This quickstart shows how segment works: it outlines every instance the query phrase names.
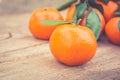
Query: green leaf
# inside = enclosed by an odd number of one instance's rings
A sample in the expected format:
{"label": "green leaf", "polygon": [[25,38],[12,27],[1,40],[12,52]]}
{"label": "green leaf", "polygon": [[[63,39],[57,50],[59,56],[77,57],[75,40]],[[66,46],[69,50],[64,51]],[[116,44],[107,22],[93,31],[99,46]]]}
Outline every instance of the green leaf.
{"label": "green leaf", "polygon": [[80,0],[81,4],[82,3],[88,2],[88,0]]}
{"label": "green leaf", "polygon": [[86,3],[83,3],[76,5],[77,15],[77,20],[81,18],[82,18],[82,17],[84,13],[86,9],[87,11],[87,4]]}
{"label": "green leaf", "polygon": [[118,10],[113,14],[118,15],[120,16],[120,5],[118,9]]}
{"label": "green leaf", "polygon": [[87,16],[86,21],[86,26],[91,29],[96,37],[97,41],[98,39],[100,34],[101,26],[100,20],[97,14],[95,14],[97,13],[92,10],[90,10]]}
{"label": "green leaf", "polygon": [[65,2],[62,2],[64,3],[58,6],[57,7],[56,9],[60,11],[67,8],[68,7],[74,3],[78,1],[76,0],[69,0]]}
{"label": "green leaf", "polygon": [[87,4],[85,3],[81,3],[77,5],[76,4],[76,8],[72,19],[72,23],[73,23],[77,24],[77,20],[78,20],[83,17],[81,16],[85,13],[84,12],[87,8]]}
{"label": "green leaf", "polygon": [[120,12],[116,11],[118,12],[115,12],[116,15],[120,15]]}
{"label": "green leaf", "polygon": [[77,10],[75,10],[72,20],[72,23],[77,24]]}
{"label": "green leaf", "polygon": [[80,0],[81,3],[84,3],[86,1],[84,0]]}
{"label": "green leaf", "polygon": [[119,33],[120,31],[120,21],[119,19],[118,25]]}
{"label": "green leaf", "polygon": [[70,22],[68,22],[61,20],[41,20],[41,22],[47,25],[53,26],[52,25],[65,24],[70,24]]}
{"label": "green leaf", "polygon": [[109,0],[99,0],[102,2],[106,4],[108,4]]}
{"label": "green leaf", "polygon": [[103,9],[102,5],[96,3],[96,0],[88,0],[88,4],[93,7],[98,9],[101,13],[103,13]]}

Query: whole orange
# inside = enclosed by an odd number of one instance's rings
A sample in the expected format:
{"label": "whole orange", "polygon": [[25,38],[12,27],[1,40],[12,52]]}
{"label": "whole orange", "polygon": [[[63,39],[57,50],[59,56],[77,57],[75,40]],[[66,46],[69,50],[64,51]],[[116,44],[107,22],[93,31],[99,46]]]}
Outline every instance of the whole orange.
{"label": "whole orange", "polygon": [[120,17],[117,17],[113,18],[109,21],[108,22],[106,25],[105,30],[106,34],[108,38],[112,43],[120,45],[120,32],[119,28],[120,24]]}
{"label": "whole orange", "polygon": [[31,32],[33,35],[34,36],[41,39],[49,39],[50,36],[53,31],[56,27],[56,25],[54,26],[47,25],[41,22],[41,20],[63,20],[63,18],[60,12],[58,11],[54,8],[41,8],[36,10],[32,13],[32,14],[29,21],[29,28]]}
{"label": "whole orange", "polygon": [[66,64],[67,65],[73,66],[75,65],[79,65],[85,63],[91,59],[94,55],[96,51],[97,45],[96,39],[93,32],[88,28],[87,27],[77,26],[73,24],[65,24],[63,25],[59,25],[53,32],[50,38],[49,44],[50,48],[51,51],[55,58],[62,63]]}
{"label": "whole orange", "polygon": [[98,4],[102,5],[103,9],[103,14],[105,18],[106,22],[108,21],[115,16],[114,13],[118,8],[118,4],[113,1],[109,0],[108,4],[106,4],[100,1],[97,1]]}

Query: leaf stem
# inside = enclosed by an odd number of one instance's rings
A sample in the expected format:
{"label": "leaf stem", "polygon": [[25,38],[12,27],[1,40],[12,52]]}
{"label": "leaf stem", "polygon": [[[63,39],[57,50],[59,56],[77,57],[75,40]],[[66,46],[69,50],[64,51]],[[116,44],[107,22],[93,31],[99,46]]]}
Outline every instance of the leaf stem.
{"label": "leaf stem", "polygon": [[57,7],[55,8],[60,11],[68,7],[72,4],[78,1],[79,0],[69,0],[65,2],[64,3]]}

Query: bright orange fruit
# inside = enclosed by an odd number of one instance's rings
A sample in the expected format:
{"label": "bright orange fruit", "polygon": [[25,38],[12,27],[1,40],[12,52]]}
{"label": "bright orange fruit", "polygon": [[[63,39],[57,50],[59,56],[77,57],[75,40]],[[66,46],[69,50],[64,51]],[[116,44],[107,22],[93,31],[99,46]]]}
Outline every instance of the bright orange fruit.
{"label": "bright orange fruit", "polygon": [[106,24],[105,31],[108,38],[112,43],[120,45],[120,32],[119,27],[120,17],[117,17],[113,18]]}
{"label": "bright orange fruit", "polygon": [[67,65],[73,66],[75,65],[79,65],[85,63],[91,59],[94,55],[96,51],[97,46],[97,42],[93,32],[88,28],[87,27],[77,26],[73,24],[63,24],[65,25],[61,25],[56,28],[53,32],[50,38],[49,44],[50,48],[51,51],[55,58],[62,63],[66,64]]}
{"label": "bright orange fruit", "polygon": [[33,35],[34,36],[41,39],[49,39],[50,36],[53,31],[56,27],[56,25],[54,26],[47,25],[42,23],[41,20],[63,20],[63,18],[59,11],[58,11],[54,8],[41,8],[36,10],[32,13],[32,14],[29,21],[29,28],[31,32]]}
{"label": "bright orange fruit", "polygon": [[96,2],[101,5],[102,5],[103,9],[103,14],[105,18],[106,22],[108,21],[115,16],[114,13],[118,8],[118,4],[113,1],[111,1],[109,0],[108,4],[104,4],[103,2],[99,1]]}

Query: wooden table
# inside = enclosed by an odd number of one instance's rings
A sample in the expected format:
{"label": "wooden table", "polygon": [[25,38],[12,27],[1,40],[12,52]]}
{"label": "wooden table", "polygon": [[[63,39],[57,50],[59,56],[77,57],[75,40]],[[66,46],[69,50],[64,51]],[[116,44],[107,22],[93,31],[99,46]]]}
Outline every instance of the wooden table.
{"label": "wooden table", "polygon": [[27,13],[25,14],[21,14],[4,16],[0,16],[0,80],[120,80],[120,46],[115,45],[110,43],[105,37],[102,37],[98,42],[98,46],[96,54],[92,60],[87,63],[83,65],[72,67],[64,65],[56,61],[52,55],[49,49],[49,46],[48,41],[40,40],[33,37],[29,31],[28,26],[28,21],[30,16],[29,12],[27,15]]}

